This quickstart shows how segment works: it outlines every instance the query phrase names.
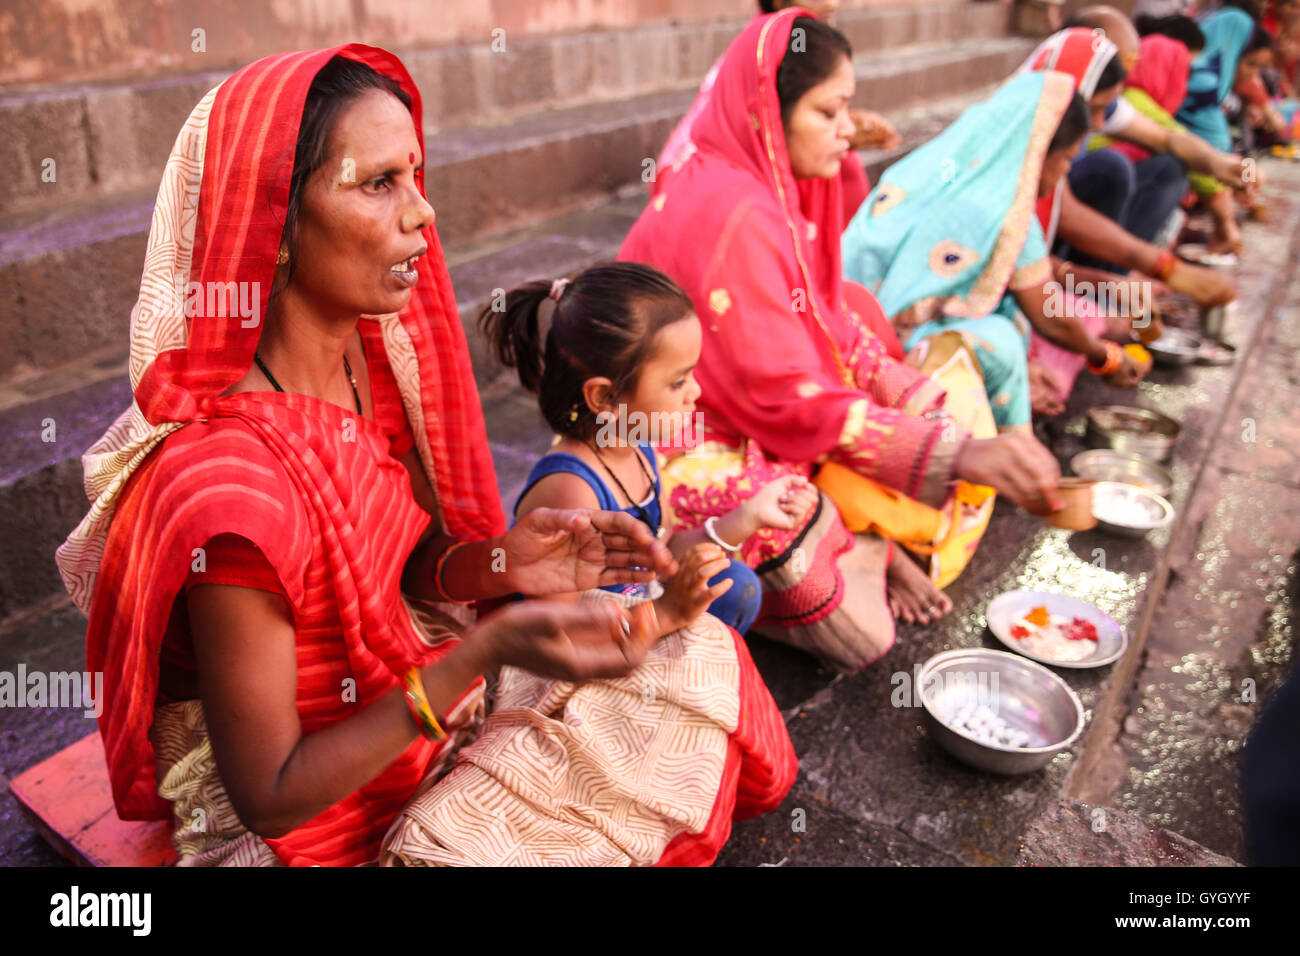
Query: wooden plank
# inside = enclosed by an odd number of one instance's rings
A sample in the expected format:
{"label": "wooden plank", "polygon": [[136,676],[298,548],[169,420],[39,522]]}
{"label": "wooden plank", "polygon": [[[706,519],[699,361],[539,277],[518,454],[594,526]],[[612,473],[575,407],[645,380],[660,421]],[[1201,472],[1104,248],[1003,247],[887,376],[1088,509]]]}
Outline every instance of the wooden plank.
{"label": "wooden plank", "polygon": [[97,731],[21,774],[10,782],[9,789],[32,820],[37,831],[63,855],[81,866],[158,866],[174,864],[177,858],[170,841],[170,821],[123,821],[117,816],[112,799],[102,739]]}

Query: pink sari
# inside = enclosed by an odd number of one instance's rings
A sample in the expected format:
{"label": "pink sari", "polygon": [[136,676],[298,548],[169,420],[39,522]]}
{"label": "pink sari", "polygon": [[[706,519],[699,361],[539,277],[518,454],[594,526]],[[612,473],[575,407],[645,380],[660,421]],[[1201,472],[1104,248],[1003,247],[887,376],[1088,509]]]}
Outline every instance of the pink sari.
{"label": "pink sari", "polygon": [[[781,473],[811,475],[819,462],[832,461],[905,497],[936,506],[948,499],[954,461],[966,435],[920,415],[939,408],[945,392],[924,376],[890,357],[890,346],[872,331],[888,324],[872,295],[842,279],[840,244],[843,203],[840,178],[796,181],[789,164],[775,82],[797,9],[754,20],[724,55],[709,97],[691,126],[695,150],[660,189],[629,234],[618,258],[652,264],[674,278],[691,296],[703,326],[704,344],[697,371],[707,443],[689,454],[672,456],[664,468],[672,519],[687,528],[731,509]],[[854,670],[872,661],[892,645],[895,628],[885,600],[884,576],[892,546],[879,536],[848,533],[829,498],[803,528],[788,532],[766,529],[750,539],[742,556],[764,577],[765,601],[756,628],[814,652],[844,670]]]}

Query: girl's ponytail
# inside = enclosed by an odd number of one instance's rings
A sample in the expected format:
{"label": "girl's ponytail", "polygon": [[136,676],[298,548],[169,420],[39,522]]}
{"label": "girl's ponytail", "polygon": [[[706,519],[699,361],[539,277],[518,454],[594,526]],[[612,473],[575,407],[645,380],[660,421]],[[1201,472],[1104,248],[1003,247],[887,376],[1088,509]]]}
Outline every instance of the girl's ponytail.
{"label": "girl's ponytail", "polygon": [[492,353],[504,366],[517,369],[522,386],[531,393],[539,394],[544,368],[543,348],[547,343],[539,341],[540,313],[549,296],[551,284],[543,280],[535,280],[505,293],[503,299],[498,295],[481,313],[479,322]]}
{"label": "girl's ponytail", "polygon": [[479,322],[492,353],[505,365],[517,369],[522,387],[537,396],[540,412],[555,434],[586,440],[595,435],[599,422],[583,396],[583,384],[592,377],[607,377],[616,398],[634,390],[641,368],[650,356],[658,330],[692,313],[692,302],[674,282],[655,268],[635,263],[615,262],[589,267],[570,282],[543,280],[529,282],[496,299],[480,315]]}

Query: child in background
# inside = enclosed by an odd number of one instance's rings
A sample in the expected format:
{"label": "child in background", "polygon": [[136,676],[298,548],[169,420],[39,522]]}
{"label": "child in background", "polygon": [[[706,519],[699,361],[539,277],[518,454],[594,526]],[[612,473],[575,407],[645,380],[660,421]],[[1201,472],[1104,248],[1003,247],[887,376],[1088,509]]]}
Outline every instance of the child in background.
{"label": "child in background", "polygon": [[[762,487],[741,506],[701,527],[671,536],[661,507],[658,461],[648,437],[678,443],[690,440],[692,415],[700,390],[691,373],[701,352],[701,329],[689,297],[660,271],[637,263],[612,263],[591,267],[572,280],[533,281],[506,294],[503,308],[486,307],[479,321],[497,359],[518,371],[522,386],[537,396],[541,413],[558,437],[553,449],[536,463],[515,506],[516,519],[538,507],[619,510],[636,516],[664,539],[682,566],[652,598],[661,636],[683,627],[707,610],[743,635],[758,615],[763,593],[755,572],[732,557],[752,534],[764,527],[794,529],[819,499],[810,481],[791,475]],[[612,585],[611,590],[626,591],[643,585]]]}

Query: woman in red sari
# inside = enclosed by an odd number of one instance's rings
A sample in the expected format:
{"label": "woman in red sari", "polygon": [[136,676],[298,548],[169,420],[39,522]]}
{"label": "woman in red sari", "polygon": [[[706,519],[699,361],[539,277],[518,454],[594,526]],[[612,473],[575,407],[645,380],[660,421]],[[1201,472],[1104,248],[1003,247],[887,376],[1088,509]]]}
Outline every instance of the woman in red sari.
{"label": "woman in red sari", "polygon": [[[475,621],[468,604],[512,594],[582,590],[674,571],[673,561],[633,518],[601,512],[539,511],[504,535],[504,521],[466,346],[424,188],[420,97],[404,67],[390,53],[358,45],[265,58],[234,74],[199,102],[177,139],[160,188],[132,333],[133,404],[84,459],[94,508],[58,554],[73,600],[88,613],[87,666],[106,675],[102,731],[116,806],[124,819],[176,818],[175,841],[184,864],[710,863],[737,818],[776,806],[792,782],[795,762],[783,722],[737,636],[708,616],[648,647],[623,606],[526,602]],[[484,673],[498,672],[495,711],[484,720]]]}
{"label": "woman in red sari", "polygon": [[[791,532],[764,531],[752,537],[742,556],[764,579],[764,604],[755,628],[814,653],[841,670],[857,670],[884,654],[894,641],[894,615],[926,624],[952,606],[939,589],[886,537],[913,520],[941,514],[949,532],[963,533],[969,520],[987,522],[988,496],[954,502],[956,478],[1005,492],[1015,502],[1044,512],[1055,506],[1058,468],[1048,452],[1027,433],[977,439],[943,413],[944,390],[888,354],[898,347],[878,306],[864,288],[842,281],[840,166],[849,147],[848,105],[856,85],[848,45],[840,33],[794,9],[758,18],[733,42],[722,61],[707,103],[692,123],[695,150],[642,214],[620,250],[619,258],[653,265],[672,277],[693,298],[705,339],[696,375],[707,443],[668,462],[663,473],[669,502],[679,526],[690,527],[729,510],[768,481],[790,472],[810,476],[823,461],[870,482],[878,509],[867,515],[885,534],[850,533],[836,508],[856,504],[826,497],[806,526]],[[801,42],[796,54],[787,55],[793,36]],[[947,535],[936,525],[925,534]]]}

